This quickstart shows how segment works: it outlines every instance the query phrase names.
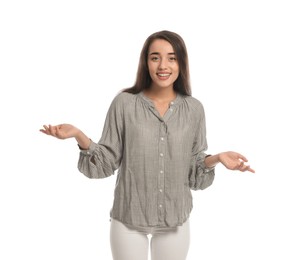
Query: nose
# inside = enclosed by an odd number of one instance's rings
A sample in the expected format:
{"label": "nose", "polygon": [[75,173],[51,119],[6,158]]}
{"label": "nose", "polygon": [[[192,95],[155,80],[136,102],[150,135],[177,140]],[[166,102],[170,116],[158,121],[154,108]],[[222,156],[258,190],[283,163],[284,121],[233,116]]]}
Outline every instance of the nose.
{"label": "nose", "polygon": [[168,66],[167,61],[166,59],[161,59],[159,65],[159,70],[163,70],[167,69]]}

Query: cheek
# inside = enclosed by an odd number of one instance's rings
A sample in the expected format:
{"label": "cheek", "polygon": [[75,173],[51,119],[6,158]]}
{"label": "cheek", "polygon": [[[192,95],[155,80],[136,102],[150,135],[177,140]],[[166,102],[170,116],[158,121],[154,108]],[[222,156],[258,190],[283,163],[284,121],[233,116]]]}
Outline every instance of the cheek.
{"label": "cheek", "polygon": [[178,75],[180,70],[179,69],[179,65],[177,63],[174,67],[175,72],[176,72]]}
{"label": "cheek", "polygon": [[153,63],[149,62],[147,64],[149,72],[152,72],[154,69]]}
{"label": "cheek", "polygon": [[172,80],[176,81],[178,79],[179,75],[179,70],[177,70],[174,76],[174,79]]}
{"label": "cheek", "polygon": [[153,68],[150,66],[148,66],[148,69],[150,76],[153,74]]}

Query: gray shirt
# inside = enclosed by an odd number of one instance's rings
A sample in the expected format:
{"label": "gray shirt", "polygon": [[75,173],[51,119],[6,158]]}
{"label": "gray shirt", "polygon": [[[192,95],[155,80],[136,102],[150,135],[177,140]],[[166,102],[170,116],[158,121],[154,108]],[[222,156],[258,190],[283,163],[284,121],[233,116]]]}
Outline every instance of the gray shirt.
{"label": "gray shirt", "polygon": [[120,92],[113,100],[107,113],[101,138],[98,144],[92,141],[88,150],[81,150],[78,163],[78,170],[90,178],[104,178],[112,175],[118,169],[113,206],[109,216],[126,224],[137,227],[174,227],[183,224],[188,218],[193,207],[191,190],[203,189],[211,185],[214,179],[214,168],[206,168],[204,164],[205,154],[207,147],[204,108],[200,101],[191,96],[185,96],[178,93],[176,99],[172,101],[163,117],[157,111],[152,100],[142,93],[135,94]]}

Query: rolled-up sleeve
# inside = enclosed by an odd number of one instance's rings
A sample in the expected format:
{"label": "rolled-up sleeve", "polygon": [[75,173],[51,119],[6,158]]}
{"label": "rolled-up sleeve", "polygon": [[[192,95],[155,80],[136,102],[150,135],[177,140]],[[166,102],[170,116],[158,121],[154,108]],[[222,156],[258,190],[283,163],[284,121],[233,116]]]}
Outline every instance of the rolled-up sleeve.
{"label": "rolled-up sleeve", "polygon": [[123,151],[123,138],[124,134],[123,123],[123,104],[121,96],[122,94],[118,94],[113,100],[107,113],[101,137],[98,143],[91,141],[90,145],[88,150],[81,150],[79,155],[78,166],[79,171],[89,178],[103,178],[108,177],[114,174],[119,167],[121,162]]}
{"label": "rolled-up sleeve", "polygon": [[190,189],[195,190],[202,190],[210,186],[213,182],[215,175],[215,171],[214,167],[210,168],[206,167],[205,162],[206,153],[205,152],[208,148],[206,136],[206,129],[205,116],[204,109],[201,103],[197,111],[199,112],[198,125],[194,140],[192,151],[191,163],[190,167],[189,176],[189,183]]}

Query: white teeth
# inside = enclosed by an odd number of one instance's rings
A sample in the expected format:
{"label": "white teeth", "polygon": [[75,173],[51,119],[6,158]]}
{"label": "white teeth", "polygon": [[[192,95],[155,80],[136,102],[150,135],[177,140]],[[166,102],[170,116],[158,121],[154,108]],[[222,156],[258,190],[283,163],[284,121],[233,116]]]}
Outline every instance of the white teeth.
{"label": "white teeth", "polygon": [[159,76],[164,77],[171,75],[169,74],[158,74]]}

